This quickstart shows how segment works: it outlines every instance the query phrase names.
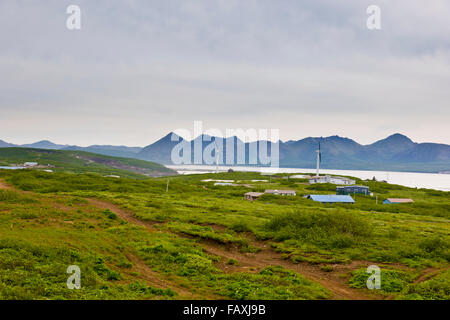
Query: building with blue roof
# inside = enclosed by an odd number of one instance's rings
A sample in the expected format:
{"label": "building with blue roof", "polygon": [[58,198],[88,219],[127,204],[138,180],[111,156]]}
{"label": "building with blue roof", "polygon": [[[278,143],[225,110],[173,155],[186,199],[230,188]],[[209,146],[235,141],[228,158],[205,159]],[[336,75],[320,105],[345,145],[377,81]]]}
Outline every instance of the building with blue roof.
{"label": "building with blue roof", "polygon": [[323,203],[355,203],[354,199],[349,195],[310,195],[306,197],[315,201]]}

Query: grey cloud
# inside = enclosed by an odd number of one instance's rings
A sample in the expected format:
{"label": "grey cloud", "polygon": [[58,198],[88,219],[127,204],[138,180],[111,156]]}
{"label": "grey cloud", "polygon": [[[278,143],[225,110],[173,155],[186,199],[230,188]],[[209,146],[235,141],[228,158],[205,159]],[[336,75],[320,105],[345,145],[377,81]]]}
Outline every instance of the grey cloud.
{"label": "grey cloud", "polygon": [[[0,52],[0,110],[5,116],[0,119],[4,134],[30,141],[44,136],[61,143],[88,144],[93,136],[99,139],[95,143],[147,144],[169,131],[179,127],[191,128],[193,120],[203,120],[212,125],[226,127],[277,126],[285,140],[315,134],[341,134],[369,142],[388,134],[395,128],[419,141],[428,140],[450,143],[450,131],[442,129],[450,117],[448,88],[450,84],[450,2],[437,0],[425,4],[421,1],[375,1],[382,9],[382,31],[367,31],[365,9],[373,2],[356,0],[340,1],[331,0],[241,1],[234,0],[170,1],[65,1],[55,0],[42,2],[5,0],[0,3],[0,37],[2,41]],[[65,29],[65,8],[74,2],[82,8],[82,30],[73,32]],[[33,128],[26,134],[18,129],[24,121]],[[24,115],[33,115],[35,125],[24,120]]]}

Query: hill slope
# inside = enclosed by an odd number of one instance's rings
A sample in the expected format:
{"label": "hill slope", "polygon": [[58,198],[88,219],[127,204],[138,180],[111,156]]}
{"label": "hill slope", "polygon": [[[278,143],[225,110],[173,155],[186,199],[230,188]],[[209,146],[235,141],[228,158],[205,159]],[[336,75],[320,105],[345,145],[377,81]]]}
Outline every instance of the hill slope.
{"label": "hill slope", "polygon": [[19,165],[25,162],[37,162],[41,166],[54,166],[53,171],[67,171],[77,173],[91,172],[108,175],[118,175],[122,177],[130,177],[157,176],[174,175],[176,172],[157,163],[142,160],[116,157],[102,155],[80,151],[54,150],[23,148],[0,148],[0,165],[4,166],[13,165]]}
{"label": "hill slope", "polygon": [[[321,144],[322,158],[321,167],[329,169],[381,170],[406,171],[431,172],[450,171],[450,145],[431,143],[416,143],[404,135],[395,134],[369,145],[362,145],[350,139],[337,136],[323,137],[310,137],[296,141],[279,142],[280,167],[312,168],[316,167],[316,152],[319,143]],[[170,134],[143,149],[136,155],[141,159],[160,162],[166,164],[172,164],[171,151],[179,142],[171,140]],[[245,143],[245,158],[248,164],[250,147],[258,142]],[[235,144],[234,149],[234,159],[232,163],[226,162],[227,165],[237,165],[236,148]],[[210,137],[202,145],[203,152],[211,144]],[[227,150],[225,142],[221,152],[222,158],[226,159]],[[191,147],[191,158],[193,160],[194,141],[186,141]],[[239,140],[235,136],[227,139]],[[200,140],[199,136],[195,140]],[[269,151],[272,146],[268,146]]]}

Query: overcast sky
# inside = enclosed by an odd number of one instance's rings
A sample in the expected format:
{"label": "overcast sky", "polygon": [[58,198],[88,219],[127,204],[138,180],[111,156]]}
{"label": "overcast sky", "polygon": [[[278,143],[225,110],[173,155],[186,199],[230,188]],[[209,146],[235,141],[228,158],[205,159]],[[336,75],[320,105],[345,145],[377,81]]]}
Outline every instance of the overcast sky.
{"label": "overcast sky", "polygon": [[[341,0],[141,0],[112,1],[108,0],[48,0],[42,1],[0,0],[0,139],[13,143],[28,143],[44,139],[58,143],[83,145],[102,144],[146,146],[174,129],[183,128],[193,130],[193,120],[202,120],[204,128],[234,128],[279,129],[281,140],[298,139],[310,136],[341,135],[366,145],[398,131],[418,142],[450,143],[450,0]],[[71,31],[66,28],[66,9],[71,3],[81,7],[81,30]],[[381,7],[381,30],[368,30],[366,9],[371,3]]]}

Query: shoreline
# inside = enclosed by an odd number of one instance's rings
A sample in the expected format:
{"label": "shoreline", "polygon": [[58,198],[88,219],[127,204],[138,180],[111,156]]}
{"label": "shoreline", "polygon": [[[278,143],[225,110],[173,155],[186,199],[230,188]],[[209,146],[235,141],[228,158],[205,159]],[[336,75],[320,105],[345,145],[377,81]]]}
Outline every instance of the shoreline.
{"label": "shoreline", "polygon": [[[391,184],[396,184],[414,188],[422,188],[450,192],[450,175],[446,173],[412,172],[392,171],[358,170],[326,169],[321,169],[319,173],[324,174],[350,176],[365,180],[371,179],[374,177],[379,181],[384,180]],[[316,169],[304,168],[279,168],[261,167],[239,166],[218,166],[218,172],[225,172],[231,169],[235,171],[248,172],[261,172],[265,174],[287,173],[298,174],[302,173],[306,174],[315,173]],[[216,172],[216,166],[204,165],[167,165],[167,167],[177,171],[179,174],[194,174],[211,173]]]}

